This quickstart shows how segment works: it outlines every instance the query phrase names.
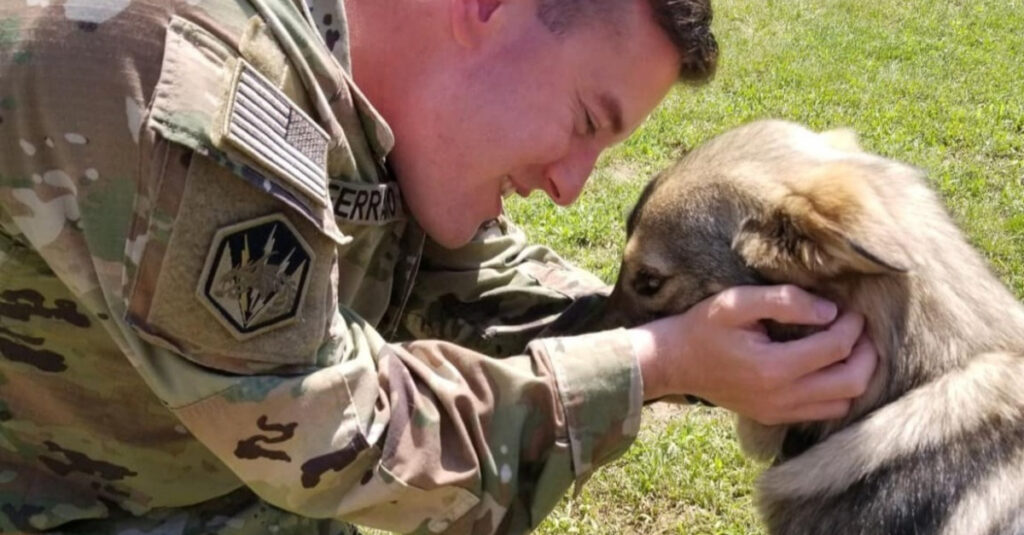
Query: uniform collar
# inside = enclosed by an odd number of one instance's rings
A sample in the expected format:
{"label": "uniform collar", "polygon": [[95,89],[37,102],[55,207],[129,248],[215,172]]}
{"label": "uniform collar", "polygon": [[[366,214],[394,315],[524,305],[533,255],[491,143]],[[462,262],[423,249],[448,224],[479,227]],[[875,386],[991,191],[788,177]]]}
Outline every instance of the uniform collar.
{"label": "uniform collar", "polygon": [[[294,64],[306,72],[303,80],[320,116],[320,122],[332,137],[339,138],[345,135],[337,114],[355,112],[371,148],[380,161],[384,160],[394,146],[394,135],[389,125],[352,80],[347,24],[343,0],[293,0],[289,3],[264,0],[250,0],[267,22]],[[311,33],[319,37],[314,41],[309,38]]]}

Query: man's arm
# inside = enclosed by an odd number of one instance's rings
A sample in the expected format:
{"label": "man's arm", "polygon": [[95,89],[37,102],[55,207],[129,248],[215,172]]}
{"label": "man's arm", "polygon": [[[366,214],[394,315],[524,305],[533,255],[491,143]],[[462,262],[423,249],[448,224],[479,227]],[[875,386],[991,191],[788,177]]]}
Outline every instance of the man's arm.
{"label": "man's arm", "polygon": [[[864,319],[852,313],[838,316],[835,305],[792,286],[736,287],[709,298],[684,314],[628,330],[642,373],[645,402],[689,393],[766,424],[836,418],[846,413],[852,400],[864,392],[878,358],[870,341],[860,335]],[[497,356],[516,349],[530,339],[591,332],[610,327],[603,322],[609,289],[592,275],[568,263],[546,247],[529,245],[523,232],[506,220],[501,219],[484,228],[469,245],[456,251],[428,247],[424,264],[404,325],[407,330],[426,337],[447,337]],[[804,339],[785,343],[771,342],[759,324],[764,319],[803,325],[827,325],[823,331]]]}
{"label": "man's arm", "polygon": [[596,331],[610,287],[595,276],[563,259],[548,247],[529,243],[523,231],[506,218],[502,217],[484,225],[471,242],[455,250],[448,250],[427,240],[420,270],[397,334],[398,339],[438,338],[461,344],[493,356],[516,354],[535,338]]}

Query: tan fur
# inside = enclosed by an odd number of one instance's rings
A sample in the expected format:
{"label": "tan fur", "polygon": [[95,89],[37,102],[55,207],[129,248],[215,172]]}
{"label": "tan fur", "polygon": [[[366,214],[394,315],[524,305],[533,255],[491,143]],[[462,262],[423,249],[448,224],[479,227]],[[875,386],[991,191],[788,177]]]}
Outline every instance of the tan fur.
{"label": "tan fur", "polygon": [[783,425],[763,425],[749,418],[737,417],[736,422],[736,428],[741,448],[748,456],[761,461],[772,461],[780,450],[788,428]]}
{"label": "tan fur", "polygon": [[[699,147],[649,185],[630,218],[630,235],[608,317],[627,325],[684,310],[722,288],[743,284],[794,283],[865,315],[866,328],[880,354],[877,371],[846,417],[832,421],[767,427],[741,418],[737,424],[742,447],[754,457],[777,460],[759,482],[759,504],[773,533],[873,533],[880,529],[928,533],[966,533],[961,526],[991,526],[985,533],[1002,533],[1024,523],[1015,511],[1016,501],[998,498],[1003,492],[1019,496],[1024,486],[1024,357],[1024,308],[991,273],[983,259],[969,246],[917,169],[862,151],[851,131],[815,133],[793,123],[762,121],[732,130]],[[988,468],[980,455],[994,455]]]}
{"label": "tan fur", "polygon": [[823,132],[820,134],[826,143],[838,149],[853,152],[862,151],[856,132],[851,129],[842,128]]}

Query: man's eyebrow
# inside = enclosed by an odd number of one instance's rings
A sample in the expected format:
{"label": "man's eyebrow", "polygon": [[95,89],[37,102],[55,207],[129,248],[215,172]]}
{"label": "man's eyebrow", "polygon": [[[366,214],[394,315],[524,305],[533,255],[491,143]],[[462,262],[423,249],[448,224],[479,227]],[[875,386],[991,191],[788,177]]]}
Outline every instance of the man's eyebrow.
{"label": "man's eyebrow", "polygon": [[608,93],[602,93],[598,100],[606,115],[610,120],[612,133],[616,135],[621,135],[623,131],[623,122],[621,105],[618,99]]}

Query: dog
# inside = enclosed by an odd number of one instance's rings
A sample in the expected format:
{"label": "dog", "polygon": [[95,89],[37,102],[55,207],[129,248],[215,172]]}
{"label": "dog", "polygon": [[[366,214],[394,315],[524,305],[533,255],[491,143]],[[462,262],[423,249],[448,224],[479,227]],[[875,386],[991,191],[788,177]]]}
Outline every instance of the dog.
{"label": "dog", "polygon": [[[756,503],[772,534],[1024,534],[1024,309],[965,239],[917,168],[861,150],[852,131],[840,130],[817,133],[794,123],[772,120],[752,123],[729,131],[695,149],[648,183],[627,221],[627,240],[620,273],[609,301],[605,323],[629,326],[683,311],[716,292],[735,285],[792,283],[866,316],[865,327],[880,357],[866,393],[854,401],[848,415],[839,420],[767,427],[740,417],[736,429],[745,453],[774,463],[758,478]],[[767,333],[775,340],[807,334],[809,327],[768,324]]]}

